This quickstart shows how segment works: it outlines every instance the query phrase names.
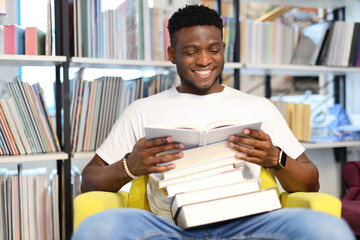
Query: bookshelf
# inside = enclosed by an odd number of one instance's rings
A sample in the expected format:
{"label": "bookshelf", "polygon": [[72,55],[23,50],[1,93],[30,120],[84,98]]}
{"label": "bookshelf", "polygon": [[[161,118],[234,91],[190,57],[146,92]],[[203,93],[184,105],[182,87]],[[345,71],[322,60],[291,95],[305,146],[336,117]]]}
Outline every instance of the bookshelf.
{"label": "bookshelf", "polygon": [[[12,155],[4,155],[0,156],[0,164],[4,164],[17,166],[20,163],[33,163],[38,166],[46,166],[46,161],[52,161],[56,163],[57,172],[60,179],[57,187],[59,190],[59,194],[58,207],[60,216],[59,217],[60,227],[60,234],[65,240],[65,226],[64,222],[65,216],[71,214],[71,209],[66,210],[63,201],[65,197],[64,193],[65,185],[70,182],[70,178],[66,179],[67,175],[65,172],[67,169],[63,167],[66,166],[66,160],[69,159],[69,154],[65,151],[60,152],[44,153],[34,154]],[[21,69],[21,67],[47,67],[52,68],[56,71],[62,68],[66,64],[68,60],[67,56],[63,55],[57,50],[56,55],[6,55],[0,54],[0,67],[12,69]],[[13,18],[13,15],[17,15],[17,11],[19,11],[19,1],[8,1],[9,10],[8,15],[3,17],[8,19],[8,24],[13,24],[18,22],[18,19]],[[57,135],[61,134],[62,130],[61,119],[61,115],[57,120]],[[55,74],[56,78],[54,81],[61,82],[61,74]],[[61,95],[62,90],[58,85],[56,89],[58,95]],[[55,22],[59,22],[59,15],[53,16]],[[59,39],[55,39],[55,44],[57,45],[60,43]],[[58,49],[60,47],[53,45],[52,48]],[[58,106],[62,105],[59,101],[55,103]],[[54,0],[55,4],[59,4],[60,1]],[[69,183],[68,186],[71,192],[71,186]],[[57,28],[62,25],[61,24],[57,24]],[[60,142],[62,142],[60,136],[59,138]],[[45,0],[42,4],[46,4]],[[57,8],[54,8],[56,13]]]}
{"label": "bookshelf", "polygon": [[[174,71],[175,67],[170,61],[126,60],[101,58],[79,57],[71,57],[69,40],[69,31],[68,27],[69,13],[67,7],[67,2],[58,0],[59,12],[60,16],[58,19],[62,20],[63,29],[59,30],[60,32],[58,39],[60,39],[61,51],[59,54],[67,57],[65,62],[61,64],[64,81],[62,87],[64,91],[64,95],[58,102],[63,102],[64,118],[64,140],[65,150],[73,160],[80,159],[90,159],[94,156],[95,152],[82,152],[70,153],[70,145],[71,141],[70,130],[70,119],[69,114],[70,96],[68,70],[70,68],[88,68],[111,69],[125,69],[148,70],[154,70],[158,71],[167,70]],[[360,67],[339,67],[315,66],[284,64],[244,64],[240,62],[240,58],[239,51],[235,51],[238,55],[234,57],[235,62],[225,62],[225,71],[233,71],[235,82],[235,88],[240,88],[240,75],[245,74],[258,74],[263,75],[269,80],[266,84],[269,88],[271,76],[276,75],[286,75],[301,76],[308,75],[310,76],[323,74],[344,75],[351,73],[360,73]],[[260,2],[278,4],[283,4],[295,6],[311,7],[334,8],[340,8],[351,3],[355,3],[355,0],[338,1],[328,0],[305,0],[301,1],[293,0],[249,0],[246,2]],[[313,143],[302,143],[306,149],[338,148],[355,147],[360,147],[360,141],[352,142]],[[66,212],[67,216],[66,229],[66,236],[72,233],[72,220],[70,220],[72,206],[71,199],[66,199]],[[238,16],[239,12],[240,4],[243,0],[234,0],[234,17]],[[66,175],[71,167],[71,162],[69,158],[64,169]],[[221,1],[216,1],[217,8],[220,12]],[[240,46],[236,44],[234,49],[239,49]],[[239,43],[239,36],[236,35],[237,43]],[[56,71],[60,73],[60,68]]]}

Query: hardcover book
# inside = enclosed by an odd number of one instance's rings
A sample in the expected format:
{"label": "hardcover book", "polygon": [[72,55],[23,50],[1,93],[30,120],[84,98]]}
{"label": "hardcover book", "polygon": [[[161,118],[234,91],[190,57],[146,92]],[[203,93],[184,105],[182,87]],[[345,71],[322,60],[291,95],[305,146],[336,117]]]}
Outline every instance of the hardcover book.
{"label": "hardcover book", "polygon": [[238,218],[264,212],[272,211],[281,208],[281,205],[275,188],[264,190],[243,194],[235,195],[223,198],[183,205],[175,214],[174,219],[177,225],[183,229],[187,229],[214,223]]}

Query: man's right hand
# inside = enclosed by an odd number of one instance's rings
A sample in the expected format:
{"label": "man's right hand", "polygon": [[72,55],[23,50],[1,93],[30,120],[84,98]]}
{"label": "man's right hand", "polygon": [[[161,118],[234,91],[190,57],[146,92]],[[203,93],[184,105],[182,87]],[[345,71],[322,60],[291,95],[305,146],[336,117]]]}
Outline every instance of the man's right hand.
{"label": "man's right hand", "polygon": [[[155,156],[159,153],[171,150],[179,150],[184,148],[184,143],[173,143],[171,137],[163,137],[154,139],[146,140],[145,138],[141,138],[135,145],[132,152],[127,159],[127,164],[130,172],[135,176],[146,175],[153,173],[158,173],[167,171],[175,168],[175,164],[171,164],[157,165],[163,163],[167,163],[180,158],[184,156],[182,152],[160,155],[162,156]],[[124,156],[118,156],[119,161],[109,165],[101,157],[96,154],[84,169],[82,173],[82,187],[81,185],[82,192],[93,191],[109,191],[116,192],[127,183],[132,180],[125,171],[123,161],[120,161]]]}
{"label": "man's right hand", "polygon": [[184,143],[172,142],[172,137],[165,137],[150,139],[148,140],[144,137],[139,140],[135,145],[132,152],[127,158],[127,162],[130,172],[134,175],[138,176],[143,175],[147,175],[151,173],[159,173],[168,171],[175,168],[175,164],[165,164],[180,158],[184,156],[182,152],[171,153],[157,156],[159,153],[171,150],[175,150],[184,149]]}

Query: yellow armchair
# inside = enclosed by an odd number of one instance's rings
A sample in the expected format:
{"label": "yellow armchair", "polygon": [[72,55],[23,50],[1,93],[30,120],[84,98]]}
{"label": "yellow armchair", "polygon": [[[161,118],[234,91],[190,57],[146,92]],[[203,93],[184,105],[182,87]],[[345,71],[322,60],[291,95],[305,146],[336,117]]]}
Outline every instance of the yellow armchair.
{"label": "yellow armchair", "polygon": [[[148,180],[148,176],[142,176],[142,177],[133,181],[129,193],[122,191],[116,193],[110,192],[95,191],[82,194],[76,197],[74,201],[74,232],[78,226],[85,218],[101,211],[113,208],[125,207],[138,208],[150,211],[149,205],[146,194],[146,185]],[[278,188],[276,181],[271,172],[262,168],[260,176],[262,181],[262,189],[272,188],[275,187],[279,195],[282,206],[286,208],[289,207],[298,207],[307,208],[331,214],[338,217],[341,217],[341,201],[335,197],[328,194],[320,193],[304,193],[306,192],[288,193],[285,192],[280,194]]]}

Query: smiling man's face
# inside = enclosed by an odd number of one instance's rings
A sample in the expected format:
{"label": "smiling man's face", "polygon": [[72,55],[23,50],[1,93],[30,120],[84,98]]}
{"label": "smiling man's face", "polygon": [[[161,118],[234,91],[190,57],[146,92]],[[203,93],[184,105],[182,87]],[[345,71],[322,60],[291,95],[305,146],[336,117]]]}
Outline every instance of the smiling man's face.
{"label": "smiling man's face", "polygon": [[224,67],[224,53],[225,45],[222,41],[221,34],[221,30],[214,26],[195,26],[180,29],[176,34],[175,46],[170,47],[168,50],[169,56],[172,62],[177,65],[177,70],[181,80],[180,92],[202,95],[222,91],[223,87],[220,85],[219,80]]}

